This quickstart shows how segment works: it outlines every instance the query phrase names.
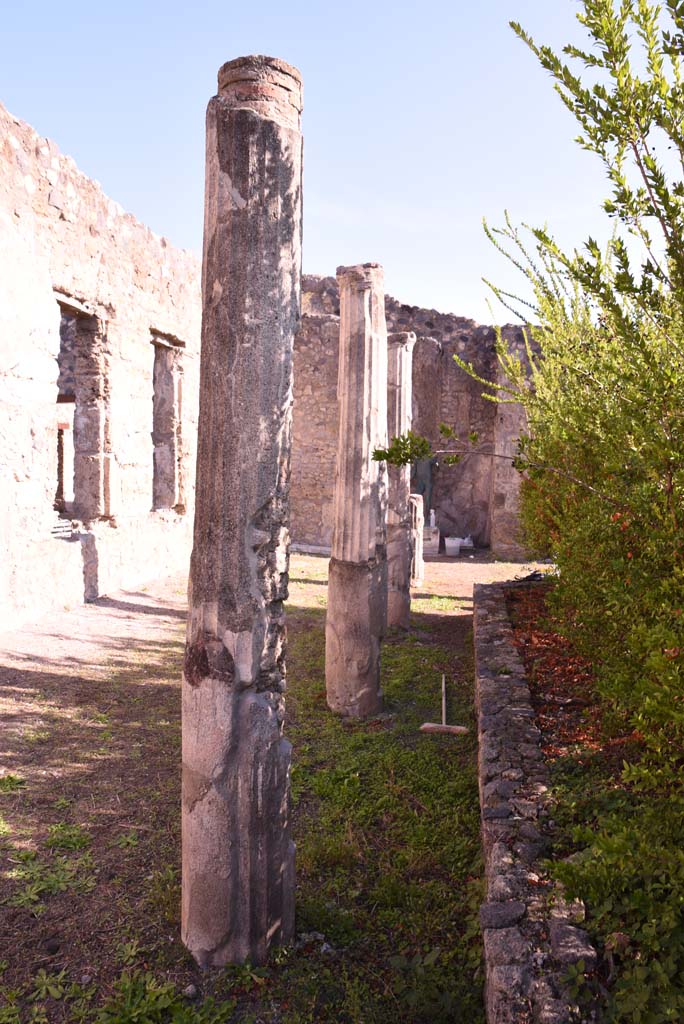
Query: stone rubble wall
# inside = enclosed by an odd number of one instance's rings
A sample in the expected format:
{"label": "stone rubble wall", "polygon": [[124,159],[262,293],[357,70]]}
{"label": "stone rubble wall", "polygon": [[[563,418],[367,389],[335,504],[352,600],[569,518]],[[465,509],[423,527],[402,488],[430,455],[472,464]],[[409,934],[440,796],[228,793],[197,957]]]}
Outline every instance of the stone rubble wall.
{"label": "stone rubble wall", "polygon": [[[191,533],[200,320],[199,262],[193,254],[176,250],[123,210],[50,141],[0,107],[0,486],[4,495],[0,510],[0,621],[6,629],[48,609],[78,603],[114,587],[129,586],[187,564]],[[103,332],[102,371],[107,399],[104,467],[107,517],[77,526],[72,535],[52,536],[57,514],[53,509],[57,479],[57,423],[67,407],[57,405],[61,314],[58,298],[95,316]],[[184,515],[168,510],[152,512],[152,409],[154,352],[151,330],[183,344],[182,460],[188,503]],[[62,380],[63,390],[73,383]]]}
{"label": "stone rubble wall", "polygon": [[479,912],[484,942],[486,1011],[488,1024],[570,1024],[585,1020],[562,981],[569,968],[582,960],[588,973],[596,966],[597,957],[585,931],[577,926],[584,916],[584,906],[578,901],[569,905],[541,869],[552,827],[548,804],[549,773],[540,748],[541,738],[521,660],[514,645],[505,600],[506,588],[520,584],[476,584],[474,592],[474,633],[479,751],[479,781],[486,883],[486,898]]}
{"label": "stone rubble wall", "polygon": [[[440,532],[447,536],[472,536],[476,545],[491,545],[494,552],[508,558],[525,557],[518,535],[518,508],[519,476],[508,461],[484,453],[515,454],[515,441],[524,428],[524,413],[519,405],[498,405],[482,397],[483,387],[454,363],[453,354],[472,364],[478,375],[492,381],[500,380],[495,330],[465,318],[403,304],[386,295],[387,332],[412,331],[418,336],[413,355],[413,430],[429,439],[434,449],[445,445],[438,429],[442,421],[454,427],[463,440],[474,430],[478,435],[475,451],[455,466],[439,465],[435,473],[432,505]],[[332,529],[330,514],[335,472],[337,341],[335,332],[339,330],[339,294],[334,277],[303,276],[303,321],[295,346],[295,413],[292,490],[292,539],[299,548],[329,549]],[[503,328],[504,339],[525,357],[522,329],[510,326]]]}

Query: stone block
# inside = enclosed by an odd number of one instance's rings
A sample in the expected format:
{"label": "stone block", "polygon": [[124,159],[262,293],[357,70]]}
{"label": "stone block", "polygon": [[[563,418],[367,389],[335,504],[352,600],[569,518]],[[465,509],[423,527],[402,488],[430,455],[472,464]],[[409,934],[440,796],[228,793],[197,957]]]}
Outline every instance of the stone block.
{"label": "stone block", "polygon": [[491,901],[483,904],[480,909],[480,921],[482,929],[491,929],[506,928],[518,922],[525,915],[526,907],[524,902],[520,900],[507,900],[503,902]]}
{"label": "stone block", "polygon": [[531,957],[531,945],[524,937],[519,928],[509,926],[500,928],[483,928],[484,952],[485,959],[489,967],[523,964]]}
{"label": "stone block", "polygon": [[550,926],[550,937],[552,954],[557,961],[564,965],[576,964],[579,960],[583,960],[587,970],[591,970],[596,966],[597,955],[595,950],[589,941],[587,934],[584,930],[562,920],[552,919]]}

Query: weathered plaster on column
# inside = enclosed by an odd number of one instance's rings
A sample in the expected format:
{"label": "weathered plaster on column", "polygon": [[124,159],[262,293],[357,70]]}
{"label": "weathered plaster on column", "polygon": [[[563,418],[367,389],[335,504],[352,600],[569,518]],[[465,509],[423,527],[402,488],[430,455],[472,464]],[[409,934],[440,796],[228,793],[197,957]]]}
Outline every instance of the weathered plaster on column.
{"label": "weathered plaster on column", "polygon": [[287,595],[288,547],[287,523],[292,394],[292,346],[299,319],[301,251],[301,79],[295,68],[270,57],[247,57],[225,64],[219,72],[219,93],[208,106],[203,279],[203,318],[195,527],[189,590],[189,616],[183,687],[183,940],[201,965],[264,961],[270,944],[291,940],[294,926],[294,847],[290,836],[289,803],[290,744],[283,738],[285,671],[285,631],[283,602]]}
{"label": "weathered plaster on column", "polygon": [[[388,627],[397,627],[408,630],[410,623],[410,587],[412,556],[412,535],[409,505],[410,483],[410,465],[400,467],[388,465],[387,556],[388,591],[387,621]],[[388,434],[390,440],[405,434],[412,428],[412,359],[416,336],[413,332],[389,333],[388,340]]]}
{"label": "weathered plaster on column", "polygon": [[330,562],[326,627],[326,679],[328,706],[344,716],[365,717],[381,708],[380,675],[380,644],[386,630],[386,527],[387,479],[385,463],[372,461],[373,450],[387,444],[387,342],[382,269],[378,264],[371,263],[337,269],[340,292],[340,345],[338,382],[339,428],[333,514],[332,558]]}

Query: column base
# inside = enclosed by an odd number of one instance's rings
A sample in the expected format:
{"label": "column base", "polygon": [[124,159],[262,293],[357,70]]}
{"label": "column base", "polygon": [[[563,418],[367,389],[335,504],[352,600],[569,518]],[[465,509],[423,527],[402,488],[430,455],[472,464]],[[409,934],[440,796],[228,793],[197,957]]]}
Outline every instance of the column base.
{"label": "column base", "polygon": [[183,680],[182,939],[201,967],[218,967],[233,963],[265,964],[270,946],[289,943],[294,937],[295,848],[290,836],[289,805],[290,743],[282,737],[278,698],[268,692],[256,693],[252,688],[236,692],[224,680],[206,676],[195,685]]}
{"label": "column base", "polygon": [[388,579],[387,622],[388,628],[396,627],[406,630],[410,629],[410,584],[412,556],[412,540],[410,524],[403,523],[399,524],[387,524],[387,575]]}
{"label": "column base", "polygon": [[326,622],[326,684],[328,705],[331,710],[346,717],[364,718],[378,713],[382,707],[382,696],[380,686],[380,655],[381,641],[386,632],[387,614],[387,565],[384,558],[362,563],[341,562],[334,558],[330,561],[328,583],[328,604]]}

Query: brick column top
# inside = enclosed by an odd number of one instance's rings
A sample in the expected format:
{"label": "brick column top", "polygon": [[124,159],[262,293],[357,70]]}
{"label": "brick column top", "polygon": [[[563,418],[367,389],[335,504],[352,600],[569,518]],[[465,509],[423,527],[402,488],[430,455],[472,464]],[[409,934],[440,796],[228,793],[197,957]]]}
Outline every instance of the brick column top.
{"label": "brick column top", "polygon": [[375,262],[369,262],[369,263],[346,266],[339,266],[336,271],[336,274],[339,284],[340,278],[348,279],[358,287],[370,287],[376,283],[379,288],[383,288],[384,273],[382,265]]}
{"label": "brick column top", "polygon": [[301,123],[301,114],[303,103],[302,79],[298,70],[280,59],[259,55],[251,55],[227,62],[218,71],[218,91],[222,100],[235,108],[248,108],[260,115],[279,122],[284,126],[300,129]]}

